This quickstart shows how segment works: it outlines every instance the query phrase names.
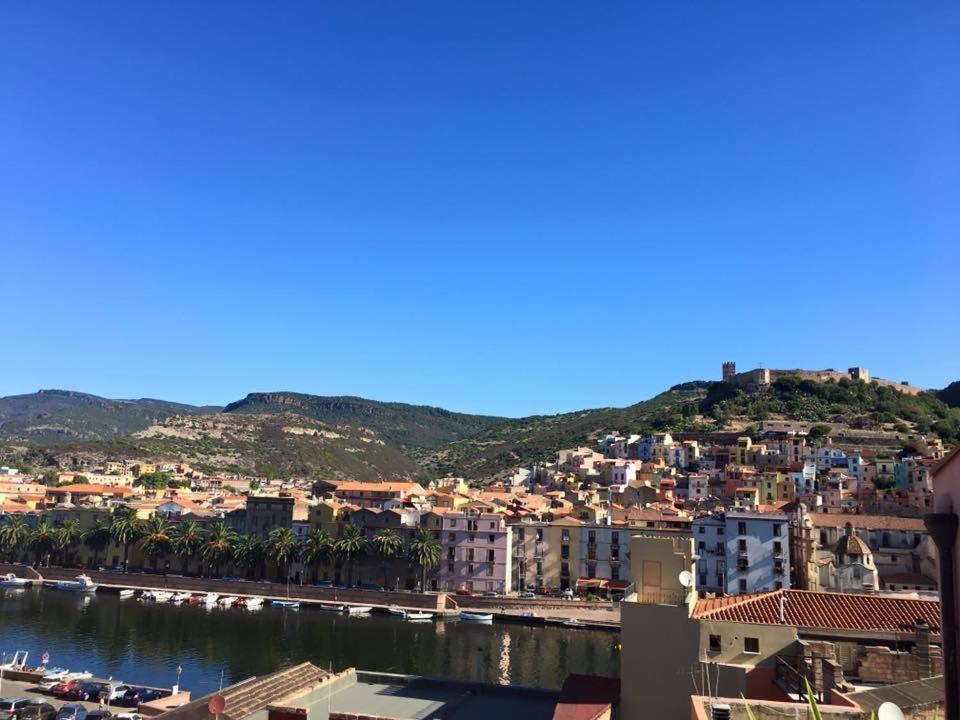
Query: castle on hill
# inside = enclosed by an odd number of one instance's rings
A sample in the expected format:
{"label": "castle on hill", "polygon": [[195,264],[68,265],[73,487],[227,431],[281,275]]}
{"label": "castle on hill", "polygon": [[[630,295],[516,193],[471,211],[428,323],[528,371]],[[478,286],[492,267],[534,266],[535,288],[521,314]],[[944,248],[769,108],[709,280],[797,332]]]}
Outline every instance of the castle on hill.
{"label": "castle on hill", "polygon": [[899,383],[880,378],[872,378],[867,367],[853,367],[844,372],[830,368],[823,370],[781,369],[758,368],[738,373],[735,362],[727,361],[722,364],[722,382],[733,384],[751,392],[759,391],[781,378],[791,377],[820,382],[831,380],[837,381],[844,379],[859,381],[890,387],[911,395],[915,395],[921,392],[920,388],[904,383]]}

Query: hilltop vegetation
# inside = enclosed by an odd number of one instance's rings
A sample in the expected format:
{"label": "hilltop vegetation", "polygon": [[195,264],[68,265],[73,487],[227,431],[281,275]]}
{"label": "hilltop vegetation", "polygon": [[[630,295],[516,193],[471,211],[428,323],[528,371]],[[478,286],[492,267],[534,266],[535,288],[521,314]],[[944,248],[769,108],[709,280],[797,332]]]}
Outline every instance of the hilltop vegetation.
{"label": "hilltop vegetation", "polygon": [[251,413],[260,414],[280,412],[297,413],[331,425],[347,425],[369,428],[385,441],[404,449],[419,448],[431,448],[473,436],[504,420],[504,418],[458,413],[435,407],[389,402],[379,402],[351,396],[328,397],[288,392],[252,393],[242,400],[227,405],[223,411],[227,413]]}
{"label": "hilltop vegetation", "polygon": [[42,390],[35,393],[0,398],[0,434],[6,441],[36,444],[68,443],[80,440],[114,438],[129,435],[173,415],[215,412],[219,408],[203,407],[152,399],[112,400],[88,394],[63,390]]}

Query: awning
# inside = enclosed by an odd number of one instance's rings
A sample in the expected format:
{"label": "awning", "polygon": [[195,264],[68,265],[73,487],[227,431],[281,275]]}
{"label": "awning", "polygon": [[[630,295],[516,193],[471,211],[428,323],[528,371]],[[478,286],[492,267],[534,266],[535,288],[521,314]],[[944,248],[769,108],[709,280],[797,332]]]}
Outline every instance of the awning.
{"label": "awning", "polygon": [[626,581],[620,580],[609,580],[608,587],[612,590],[624,590],[631,584]]}
{"label": "awning", "polygon": [[596,578],[579,578],[576,583],[577,587],[600,587],[601,580]]}

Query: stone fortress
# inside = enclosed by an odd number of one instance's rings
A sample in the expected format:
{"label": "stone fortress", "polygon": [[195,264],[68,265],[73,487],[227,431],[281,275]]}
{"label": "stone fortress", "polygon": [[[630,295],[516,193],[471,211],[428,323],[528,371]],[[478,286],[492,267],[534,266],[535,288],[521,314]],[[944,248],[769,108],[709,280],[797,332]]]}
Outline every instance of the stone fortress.
{"label": "stone fortress", "polygon": [[735,362],[727,361],[722,364],[722,382],[733,384],[751,392],[759,391],[781,378],[792,377],[821,382],[831,380],[838,381],[842,379],[855,380],[893,388],[899,391],[912,395],[918,394],[923,389],[904,383],[900,383],[880,378],[872,378],[867,368],[861,367],[850,368],[845,372],[832,369],[818,370],[758,368],[738,373]]}

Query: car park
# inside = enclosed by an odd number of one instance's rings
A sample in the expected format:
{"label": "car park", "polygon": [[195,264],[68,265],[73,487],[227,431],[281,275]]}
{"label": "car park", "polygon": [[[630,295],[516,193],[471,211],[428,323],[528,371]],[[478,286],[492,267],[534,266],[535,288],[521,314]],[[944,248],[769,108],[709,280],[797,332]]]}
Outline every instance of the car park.
{"label": "car park", "polygon": [[57,715],[57,711],[52,704],[42,701],[35,701],[24,707],[19,713],[18,720],[55,720]]}

